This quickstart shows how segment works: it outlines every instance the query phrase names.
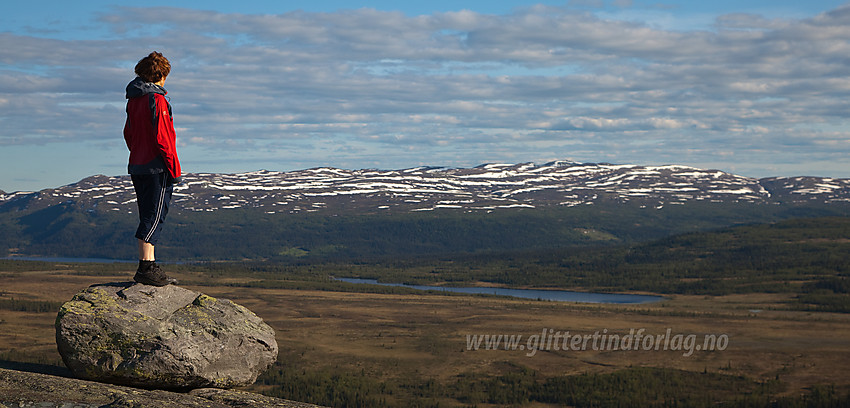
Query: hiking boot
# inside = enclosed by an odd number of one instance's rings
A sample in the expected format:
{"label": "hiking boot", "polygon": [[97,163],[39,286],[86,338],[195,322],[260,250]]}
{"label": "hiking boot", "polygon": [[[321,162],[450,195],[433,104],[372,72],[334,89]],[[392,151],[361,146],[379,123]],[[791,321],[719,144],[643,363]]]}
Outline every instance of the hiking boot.
{"label": "hiking boot", "polygon": [[176,279],[168,277],[158,264],[152,261],[140,261],[139,267],[133,279],[137,282],[142,284],[162,287],[171,284],[175,284],[179,283]]}

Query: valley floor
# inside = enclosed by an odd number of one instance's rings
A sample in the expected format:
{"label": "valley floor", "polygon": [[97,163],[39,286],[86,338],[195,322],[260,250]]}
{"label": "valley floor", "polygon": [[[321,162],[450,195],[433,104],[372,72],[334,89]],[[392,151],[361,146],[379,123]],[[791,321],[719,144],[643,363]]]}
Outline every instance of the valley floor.
{"label": "valley floor", "polygon": [[[659,368],[695,378],[717,374],[735,384],[704,390],[717,402],[757,393],[768,399],[808,395],[814,386],[825,386],[843,396],[850,390],[850,314],[781,310],[789,295],[761,294],[718,296],[673,296],[663,302],[630,306],[566,303],[485,297],[430,294],[388,294],[259,288],[230,286],[253,278],[226,275],[215,277],[189,271],[176,274],[186,287],[216,297],[228,298],[254,311],[276,330],[281,351],[279,364],[249,390],[299,400],[300,395],[286,395],[286,385],[275,383],[276,379],[309,377],[321,382],[321,372],[368,379],[361,389],[377,386],[381,404],[406,405],[415,397],[446,406],[495,403],[491,390],[481,389],[486,384],[509,384],[508,379],[526,377],[539,384],[566,376],[608,375],[641,367]],[[7,301],[0,309],[0,366],[21,362],[61,366],[54,339],[55,308],[90,284],[131,279],[131,266],[116,266],[117,271],[89,275],[57,265],[46,270],[0,271],[0,301]],[[631,333],[642,335],[638,349],[624,350],[604,344],[616,335],[621,342]],[[504,337],[497,350],[486,350],[488,341],[474,342],[484,336],[515,336],[511,345]],[[714,339],[713,350],[703,350],[704,338]],[[478,390],[472,395],[462,395],[465,387]],[[577,337],[584,344],[572,348],[572,340]],[[304,401],[328,405],[326,395],[322,401]],[[535,402],[527,397],[519,405]]]}

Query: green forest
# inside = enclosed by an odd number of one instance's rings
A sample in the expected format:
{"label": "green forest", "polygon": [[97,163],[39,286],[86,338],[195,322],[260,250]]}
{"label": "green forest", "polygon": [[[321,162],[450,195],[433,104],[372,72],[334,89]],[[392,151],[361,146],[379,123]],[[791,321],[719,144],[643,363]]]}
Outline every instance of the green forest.
{"label": "green forest", "polygon": [[[294,400],[311,400],[318,404],[335,407],[387,407],[392,406],[441,407],[440,399],[451,398],[471,407],[481,404],[494,404],[498,406],[525,406],[532,403],[541,403],[575,407],[763,407],[791,408],[840,407],[850,405],[850,395],[843,395],[830,386],[814,386],[808,394],[798,397],[776,397],[782,386],[778,381],[760,382],[734,375],[660,368],[638,367],[621,370],[608,374],[585,374],[544,378],[533,370],[516,366],[508,367],[509,372],[498,376],[485,376],[469,373],[459,376],[450,384],[441,384],[434,381],[377,381],[362,373],[342,373],[337,370],[312,371],[293,367],[291,361],[287,364],[280,363],[258,379],[258,384],[274,386],[267,394]],[[399,397],[408,399],[408,403],[392,402]]]}
{"label": "green forest", "polygon": [[366,289],[358,285],[333,281],[331,277],[360,277],[395,283],[462,285],[479,281],[516,287],[569,288],[600,292],[641,291],[663,294],[688,294],[721,295],[735,293],[798,293],[798,303],[788,306],[802,310],[850,313],[850,218],[822,217],[797,219],[773,223],[733,227],[707,232],[686,233],[645,243],[613,245],[607,244],[563,247],[559,248],[411,256],[374,256],[351,261],[330,260],[322,262],[299,258],[269,262],[247,261],[205,264],[192,264],[192,268],[205,268],[212,274],[246,274],[257,278],[250,286],[304,289],[305,288],[360,291],[369,290],[387,293],[412,293],[412,289],[394,287],[372,286]]}
{"label": "green forest", "polygon": [[[498,250],[401,256],[395,255],[376,255],[349,260],[296,257],[260,261],[200,262],[180,264],[170,267],[205,271],[212,276],[234,275],[254,278],[247,285],[255,287],[347,291],[371,291],[383,293],[415,293],[415,289],[336,282],[332,277],[355,277],[376,279],[381,282],[464,286],[476,281],[516,287],[553,288],[599,292],[637,291],[664,294],[722,295],[737,293],[794,293],[797,301],[787,306],[791,309],[850,313],[850,217],[817,217],[724,228],[703,232],[684,233],[652,241],[617,245],[606,242],[576,246],[521,250]],[[95,273],[101,267],[106,274],[113,268],[109,265],[89,266],[86,273]],[[0,261],[8,267],[16,266],[16,261]]]}
{"label": "green forest", "polygon": [[373,291],[383,293],[415,293],[414,289],[373,285],[352,284],[336,281],[331,277],[355,277],[376,279],[380,282],[462,286],[477,282],[503,284],[512,287],[554,288],[598,292],[620,292],[635,291],[665,294],[723,295],[749,293],[787,293],[795,295],[795,301],[786,306],[790,309],[850,313],[850,217],[821,217],[733,227],[706,232],[687,233],[644,243],[489,252],[476,254],[426,255],[404,257],[387,256],[351,261],[331,261],[319,262],[300,259],[277,262],[258,262],[250,261],[204,264],[209,273],[217,276],[235,273],[257,278],[243,285],[268,288],[321,289],[340,291]]}
{"label": "green forest", "polygon": [[[375,259],[379,257],[398,258],[425,255],[483,254],[496,251],[549,250],[570,247],[612,246],[650,241],[681,233],[704,231],[735,225],[772,222],[803,217],[850,216],[850,206],[841,204],[772,205],[760,204],[695,202],[687,205],[669,205],[661,209],[635,204],[602,203],[590,206],[529,209],[509,209],[490,212],[471,212],[447,210],[424,213],[327,215],[322,213],[300,214],[267,214],[260,209],[230,209],[207,212],[174,211],[167,219],[158,250],[161,257],[173,261],[254,260],[278,262]],[[36,256],[132,259],[135,255],[135,215],[106,211],[84,210],[72,201],[35,211],[0,211],[0,254]]]}

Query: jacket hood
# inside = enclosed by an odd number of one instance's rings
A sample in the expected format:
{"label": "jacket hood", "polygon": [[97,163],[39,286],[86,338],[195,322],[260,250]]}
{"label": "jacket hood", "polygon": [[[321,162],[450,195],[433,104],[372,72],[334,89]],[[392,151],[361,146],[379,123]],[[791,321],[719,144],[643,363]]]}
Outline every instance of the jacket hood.
{"label": "jacket hood", "polygon": [[126,98],[129,99],[146,95],[152,93],[156,93],[166,95],[167,91],[161,86],[145,81],[139,77],[137,77],[126,86]]}

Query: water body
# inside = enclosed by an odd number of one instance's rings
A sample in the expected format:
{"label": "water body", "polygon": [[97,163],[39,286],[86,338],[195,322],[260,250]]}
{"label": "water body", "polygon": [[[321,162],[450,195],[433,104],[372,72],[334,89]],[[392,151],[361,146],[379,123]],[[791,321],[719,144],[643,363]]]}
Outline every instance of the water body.
{"label": "water body", "polygon": [[[622,304],[639,304],[656,302],[664,299],[663,297],[650,295],[618,294],[567,291],[557,290],[521,289],[482,287],[453,287],[418,285],[414,285],[395,283],[381,283],[374,279],[346,278],[333,278],[348,283],[406,287],[421,290],[432,290],[472,294],[485,294],[505,296],[527,299],[534,299],[567,302]],[[35,261],[69,263],[135,263],[135,260],[129,260],[98,258],[44,257],[13,256],[0,259],[9,260]]]}
{"label": "water body", "polygon": [[374,279],[346,278],[333,278],[348,283],[406,287],[421,290],[433,290],[472,294],[485,294],[505,296],[528,299],[535,299],[566,302],[621,304],[640,304],[661,301],[664,297],[649,295],[619,294],[580,292],[556,290],[519,289],[484,287],[451,287],[403,284],[397,283],[381,283]]}
{"label": "water body", "polygon": [[9,257],[0,258],[0,259],[7,260],[34,261],[50,262],[69,263],[132,263],[139,262],[136,260],[108,259],[106,258],[85,258],[63,257],[38,257],[16,256]]}
{"label": "water body", "polygon": [[[0,260],[36,261],[62,263],[103,263],[107,264],[112,263],[138,263],[138,260],[99,258],[86,258],[64,257],[40,257],[18,256],[12,256],[0,258]],[[163,261],[157,260],[157,264],[186,264],[186,262],[173,261]]]}

